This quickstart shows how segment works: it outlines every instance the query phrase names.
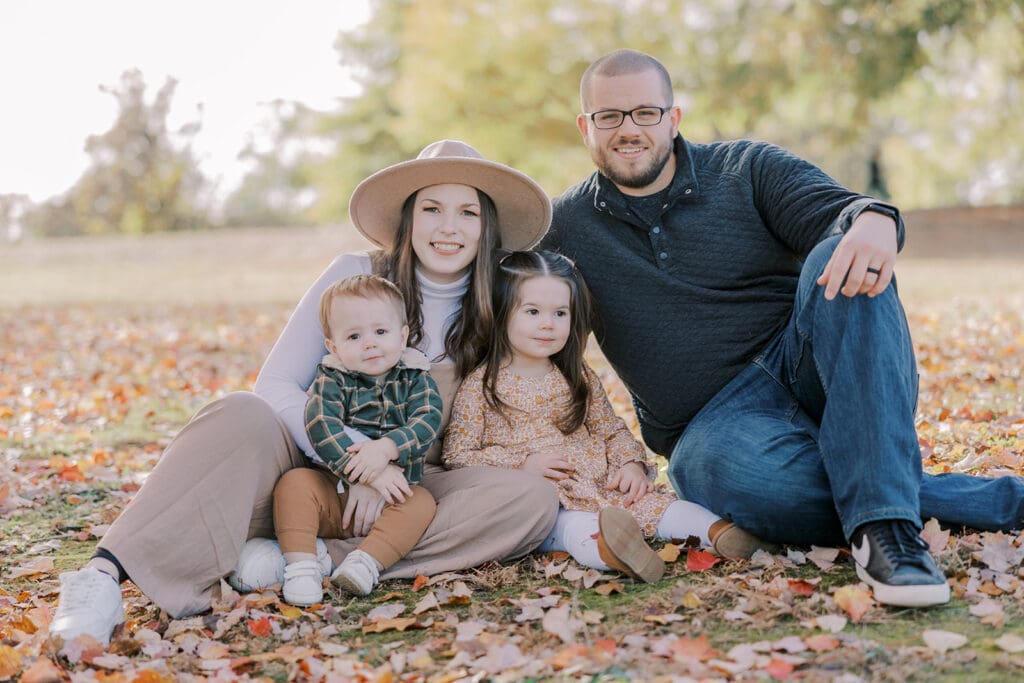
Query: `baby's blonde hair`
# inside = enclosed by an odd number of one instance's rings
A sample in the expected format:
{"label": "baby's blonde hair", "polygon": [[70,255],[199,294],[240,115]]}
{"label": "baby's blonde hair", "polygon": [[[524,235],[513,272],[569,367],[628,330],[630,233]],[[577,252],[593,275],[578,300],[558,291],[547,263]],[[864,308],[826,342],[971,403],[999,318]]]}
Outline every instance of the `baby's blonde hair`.
{"label": "baby's blonde hair", "polygon": [[321,296],[319,310],[319,318],[325,338],[331,338],[330,319],[330,309],[335,298],[346,297],[368,299],[380,299],[393,304],[402,326],[407,324],[404,297],[396,285],[384,278],[376,275],[356,275],[339,280],[327,288]]}

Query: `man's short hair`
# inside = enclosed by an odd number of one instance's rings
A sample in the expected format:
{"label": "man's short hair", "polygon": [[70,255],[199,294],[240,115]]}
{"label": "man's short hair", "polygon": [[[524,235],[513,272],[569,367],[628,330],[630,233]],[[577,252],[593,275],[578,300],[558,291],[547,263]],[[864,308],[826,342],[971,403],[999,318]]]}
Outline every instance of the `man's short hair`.
{"label": "man's short hair", "polygon": [[666,107],[673,102],[673,94],[671,78],[668,72],[662,63],[650,55],[631,49],[620,49],[601,57],[592,63],[583,74],[580,81],[580,97],[582,112],[588,112],[587,95],[587,90],[593,77],[598,76],[611,77],[636,73],[648,70],[656,70],[662,81]]}
{"label": "man's short hair", "polygon": [[382,299],[393,304],[402,326],[407,324],[405,304],[403,295],[396,285],[384,278],[376,275],[367,275],[363,274],[348,277],[334,283],[325,290],[321,296],[319,310],[319,318],[325,338],[331,338],[330,321],[330,311],[333,300],[339,297],[347,297],[367,299]]}

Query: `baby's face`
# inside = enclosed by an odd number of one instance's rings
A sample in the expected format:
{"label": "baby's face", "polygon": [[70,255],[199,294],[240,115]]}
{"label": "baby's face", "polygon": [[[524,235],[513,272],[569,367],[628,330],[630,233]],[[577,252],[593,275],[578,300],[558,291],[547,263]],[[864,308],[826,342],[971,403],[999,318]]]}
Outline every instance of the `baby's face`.
{"label": "baby's face", "polygon": [[329,320],[332,334],[326,342],[328,350],[338,357],[347,369],[378,377],[384,375],[397,364],[407,341],[409,330],[407,325],[403,325],[395,303],[383,298],[367,298],[348,296],[337,296],[331,303]]}

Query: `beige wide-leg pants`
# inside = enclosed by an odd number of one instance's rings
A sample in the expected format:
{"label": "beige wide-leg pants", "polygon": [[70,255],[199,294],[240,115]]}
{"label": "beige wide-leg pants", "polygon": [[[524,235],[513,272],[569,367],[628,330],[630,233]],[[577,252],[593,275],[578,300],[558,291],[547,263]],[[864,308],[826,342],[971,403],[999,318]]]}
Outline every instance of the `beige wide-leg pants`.
{"label": "beige wide-leg pants", "polygon": [[[282,473],[307,462],[268,403],[251,392],[235,392],[202,408],[169,444],[149,478],[98,544],[116,556],[130,577],[147,596],[177,619],[209,608],[214,589],[235,567],[241,547],[249,537],[273,537],[272,490]],[[543,541],[555,520],[559,503],[554,485],[528,472],[480,467],[448,471],[430,466],[421,483],[434,497],[438,507],[433,521],[416,547],[386,573],[385,577],[409,577],[461,570],[492,560],[512,559],[524,555]],[[343,540],[328,543],[336,563],[362,539],[354,539],[350,549]]]}

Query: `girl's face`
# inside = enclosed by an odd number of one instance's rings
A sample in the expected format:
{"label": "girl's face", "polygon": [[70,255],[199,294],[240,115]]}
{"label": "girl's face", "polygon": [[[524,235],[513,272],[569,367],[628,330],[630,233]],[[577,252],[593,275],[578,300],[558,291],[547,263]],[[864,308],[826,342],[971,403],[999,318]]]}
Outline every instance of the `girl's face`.
{"label": "girl's face", "polygon": [[417,259],[420,272],[431,281],[441,284],[453,283],[468,272],[477,254],[482,229],[481,208],[477,190],[470,186],[458,184],[444,184],[424,188],[418,191],[414,200],[411,236],[412,247]]}
{"label": "girl's face", "polygon": [[507,324],[507,332],[514,364],[525,365],[545,362],[564,347],[570,334],[571,318],[571,292],[569,284],[562,279],[550,276],[540,276],[527,279],[520,284],[516,304],[510,312]]}

